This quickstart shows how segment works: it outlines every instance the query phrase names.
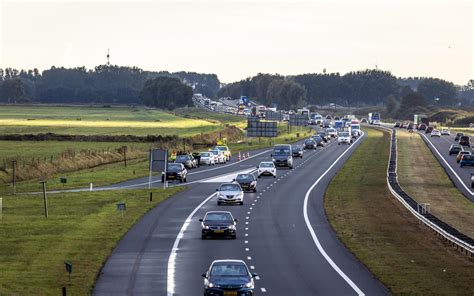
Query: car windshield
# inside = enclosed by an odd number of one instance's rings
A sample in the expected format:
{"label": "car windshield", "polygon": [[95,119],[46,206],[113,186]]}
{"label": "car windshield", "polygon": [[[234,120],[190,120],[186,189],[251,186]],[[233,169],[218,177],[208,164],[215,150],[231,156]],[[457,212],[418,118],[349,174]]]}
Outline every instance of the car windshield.
{"label": "car windshield", "polygon": [[199,154],[201,155],[199,156],[204,157],[210,157],[210,153],[206,152],[204,152]]}
{"label": "car windshield", "polygon": [[210,151],[215,155],[218,155],[219,153],[219,151],[215,150]]}
{"label": "car windshield", "polygon": [[241,181],[247,181],[252,180],[254,179],[253,175],[249,174],[239,174],[238,176],[237,174],[236,180]]}
{"label": "car windshield", "polygon": [[349,135],[349,133],[347,132],[340,132],[339,135],[341,137],[348,137]]}
{"label": "car windshield", "polygon": [[474,156],[470,155],[464,155],[462,159],[465,160],[474,160]]}
{"label": "car windshield", "polygon": [[350,127],[353,129],[358,130],[360,129],[360,126],[356,125],[354,125]]}
{"label": "car windshield", "polygon": [[225,222],[229,222],[233,221],[233,218],[231,214],[229,213],[208,213],[203,221]]}
{"label": "car windshield", "polygon": [[315,142],[312,140],[306,140],[305,143],[308,144],[312,144]]}
{"label": "car windshield", "polygon": [[221,184],[220,191],[240,191],[240,189],[239,185],[235,184],[223,184],[222,186]]}
{"label": "car windshield", "polygon": [[294,146],[296,147],[292,147],[292,150],[295,152],[299,151],[302,149],[298,146]]}
{"label": "car windshield", "polygon": [[217,150],[224,151],[228,150],[227,147],[223,146],[216,146],[215,149]]}
{"label": "car windshield", "polygon": [[176,164],[170,163],[172,164],[168,164],[168,171],[172,171],[181,170],[182,168],[181,164]]}
{"label": "car windshield", "polygon": [[290,153],[290,149],[289,148],[285,148],[281,147],[283,148],[274,148],[273,153],[275,155],[288,155]]}
{"label": "car windshield", "polygon": [[211,276],[228,277],[237,277],[248,276],[248,272],[246,267],[245,265],[241,263],[236,263],[231,262],[227,263],[218,263],[214,264],[211,270],[210,274]]}
{"label": "car windshield", "polygon": [[273,163],[267,162],[263,163],[260,163],[260,167],[265,167],[263,168],[268,167],[273,167],[274,166]]}
{"label": "car windshield", "polygon": [[176,161],[184,161],[188,160],[188,156],[184,155],[179,155],[177,156],[176,157]]}

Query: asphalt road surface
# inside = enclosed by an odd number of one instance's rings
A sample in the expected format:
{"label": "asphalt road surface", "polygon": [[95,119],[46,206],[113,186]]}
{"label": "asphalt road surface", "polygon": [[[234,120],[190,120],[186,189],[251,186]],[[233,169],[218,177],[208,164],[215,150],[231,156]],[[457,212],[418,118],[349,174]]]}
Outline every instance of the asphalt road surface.
{"label": "asphalt road surface", "polygon": [[[291,170],[284,168],[278,169],[277,178],[265,177],[258,179],[258,192],[245,194],[243,206],[216,206],[215,190],[221,182],[231,181],[238,171],[251,171],[263,160],[271,160],[269,151],[251,152],[255,157],[216,170],[208,171],[204,167],[193,171],[202,173],[192,175],[196,179],[188,181],[189,189],[163,202],[143,217],[121,240],[106,263],[93,290],[95,295],[202,295],[203,281],[201,275],[214,259],[242,259],[259,276],[256,281],[255,295],[379,295],[390,294],[386,289],[339,241],[327,221],[323,205],[323,197],[328,183],[363,139],[363,137],[351,146],[339,145],[334,140],[324,148],[313,151],[306,151],[303,159],[295,159],[295,168]],[[238,221],[236,240],[220,239],[201,240],[199,219],[210,210],[229,210]]]}
{"label": "asphalt road surface", "polygon": [[434,155],[436,157],[458,189],[471,201],[474,201],[474,192],[472,187],[471,189],[471,174],[474,174],[474,167],[463,167],[462,169],[456,161],[456,155],[449,155],[449,148],[451,144],[458,143],[454,141],[454,135],[437,137],[430,137],[430,134],[419,133],[428,141],[428,146]]}

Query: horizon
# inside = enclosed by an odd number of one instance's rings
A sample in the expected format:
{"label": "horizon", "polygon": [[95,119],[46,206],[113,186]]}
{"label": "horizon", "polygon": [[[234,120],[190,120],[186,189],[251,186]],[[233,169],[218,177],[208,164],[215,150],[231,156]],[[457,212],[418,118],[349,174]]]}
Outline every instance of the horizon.
{"label": "horizon", "polygon": [[339,73],[343,75],[350,72],[376,69],[389,72],[398,77],[430,77],[443,79],[458,85],[466,85],[469,80],[474,78],[473,40],[473,4],[469,1],[437,1],[433,3],[420,0],[415,2],[371,1],[358,4],[347,1],[318,2],[259,1],[253,4],[243,1],[218,2],[213,0],[196,2],[180,1],[176,2],[166,1],[133,3],[107,1],[96,3],[85,1],[64,3],[35,1],[0,2],[0,42],[0,68],[49,70],[52,66],[65,68],[84,67],[91,69],[98,65],[106,64],[107,49],[110,48],[111,64],[140,68],[146,71],[191,72],[216,74],[222,83],[236,82],[260,73],[279,74],[286,76],[310,73]]}

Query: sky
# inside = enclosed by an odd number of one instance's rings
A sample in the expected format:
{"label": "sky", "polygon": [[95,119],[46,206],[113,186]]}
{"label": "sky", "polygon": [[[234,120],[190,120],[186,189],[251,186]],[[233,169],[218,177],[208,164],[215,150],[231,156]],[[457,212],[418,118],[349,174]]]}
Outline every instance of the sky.
{"label": "sky", "polygon": [[52,66],[76,67],[81,66],[89,68],[106,63],[106,55],[109,48],[111,65],[135,66],[152,71],[189,71],[217,74],[221,82],[233,82],[261,73],[278,73],[284,75],[308,73],[337,72],[342,74],[352,71],[377,68],[390,71],[398,77],[425,76],[442,78],[461,85],[474,78],[474,20],[474,0],[431,1],[427,0],[389,0],[367,1],[334,0],[330,1],[254,0],[212,0],[104,1],[81,0],[69,1],[0,0],[0,68],[11,67],[19,69],[48,69]]}

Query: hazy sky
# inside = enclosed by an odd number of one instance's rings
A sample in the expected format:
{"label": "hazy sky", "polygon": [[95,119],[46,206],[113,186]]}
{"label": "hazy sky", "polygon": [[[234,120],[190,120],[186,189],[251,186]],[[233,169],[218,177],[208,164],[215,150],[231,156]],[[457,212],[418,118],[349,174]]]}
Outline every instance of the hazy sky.
{"label": "hazy sky", "polygon": [[70,1],[18,1],[0,0],[0,67],[49,69],[52,65],[65,67],[84,66],[90,68],[106,62],[106,51],[110,47],[112,64],[135,66],[148,70],[189,71],[216,73],[223,82],[232,82],[261,72],[268,73],[292,74],[321,72],[325,68],[330,72],[345,72],[377,67],[399,76],[434,76],[462,84],[474,78],[473,33],[474,0],[430,1],[417,0],[409,1],[382,0],[374,1],[319,1],[309,2],[257,0],[251,1],[236,0],[196,1]]}

